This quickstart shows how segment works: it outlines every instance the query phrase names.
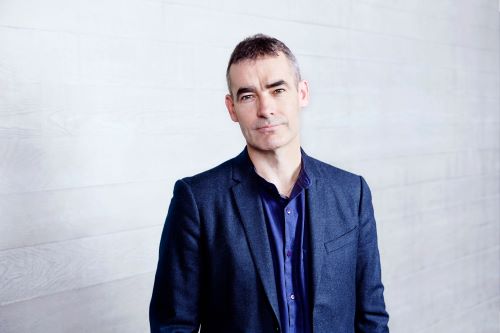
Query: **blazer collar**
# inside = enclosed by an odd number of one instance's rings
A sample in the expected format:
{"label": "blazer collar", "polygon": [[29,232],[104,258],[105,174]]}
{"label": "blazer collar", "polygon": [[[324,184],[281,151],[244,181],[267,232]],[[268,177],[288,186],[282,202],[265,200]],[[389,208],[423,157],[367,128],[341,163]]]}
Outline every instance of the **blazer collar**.
{"label": "blazer collar", "polygon": [[232,177],[234,181],[240,182],[244,182],[253,177],[255,172],[254,167],[251,161],[246,146],[239,155],[235,157],[232,169]]}
{"label": "blazer collar", "polygon": [[[234,162],[232,170],[232,179],[238,182],[246,181],[251,178],[255,176],[255,171],[247,150],[246,146],[239,155],[234,158]],[[300,147],[301,151],[302,159],[303,166],[306,171],[311,183],[315,183],[316,179],[320,178],[320,172],[315,164],[315,160],[306,154],[304,150]]]}

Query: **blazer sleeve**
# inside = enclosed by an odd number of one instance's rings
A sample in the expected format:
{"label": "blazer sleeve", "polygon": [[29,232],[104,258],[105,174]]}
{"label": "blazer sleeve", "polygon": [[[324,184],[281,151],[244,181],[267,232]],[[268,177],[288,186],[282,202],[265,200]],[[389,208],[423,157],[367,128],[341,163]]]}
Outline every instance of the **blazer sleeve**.
{"label": "blazer sleeve", "polygon": [[160,242],[158,263],[149,311],[149,315],[151,332],[162,332],[177,333],[198,332],[200,321],[200,302],[201,262],[199,248],[200,236],[199,215],[194,196],[188,184],[184,180],[180,180],[175,183],[173,197],[170,204]]}
{"label": "blazer sleeve", "polygon": [[355,328],[357,333],[381,333],[389,332],[388,327],[388,314],[385,309],[385,305],[383,293],[384,289],[381,279],[381,272],[380,259],[377,241],[377,233],[371,194],[370,190],[365,180],[360,175],[361,187],[361,192],[359,208],[359,216],[360,230],[356,273],[357,291]]}

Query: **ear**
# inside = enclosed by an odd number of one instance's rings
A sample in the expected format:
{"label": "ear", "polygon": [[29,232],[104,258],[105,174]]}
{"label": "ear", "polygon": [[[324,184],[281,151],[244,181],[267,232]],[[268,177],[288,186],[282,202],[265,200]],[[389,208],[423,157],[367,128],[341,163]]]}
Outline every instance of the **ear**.
{"label": "ear", "polygon": [[304,107],[308,105],[309,101],[309,95],[308,82],[305,80],[303,80],[298,83],[298,93],[299,103],[300,107]]}
{"label": "ear", "polygon": [[234,104],[232,96],[229,94],[228,93],[225,97],[225,104],[229,114],[231,118],[234,122],[238,122],[238,118],[234,108]]}

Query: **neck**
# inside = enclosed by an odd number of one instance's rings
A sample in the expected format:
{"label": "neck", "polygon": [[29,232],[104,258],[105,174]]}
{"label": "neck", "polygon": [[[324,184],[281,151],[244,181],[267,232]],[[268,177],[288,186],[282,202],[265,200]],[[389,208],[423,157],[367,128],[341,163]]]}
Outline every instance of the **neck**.
{"label": "neck", "polygon": [[247,146],[247,150],[250,158],[255,168],[257,173],[267,181],[274,184],[277,188],[280,194],[289,197],[300,172],[301,164],[301,157],[300,144],[297,144],[290,147],[283,147],[277,150],[267,151],[258,150],[248,145]]}

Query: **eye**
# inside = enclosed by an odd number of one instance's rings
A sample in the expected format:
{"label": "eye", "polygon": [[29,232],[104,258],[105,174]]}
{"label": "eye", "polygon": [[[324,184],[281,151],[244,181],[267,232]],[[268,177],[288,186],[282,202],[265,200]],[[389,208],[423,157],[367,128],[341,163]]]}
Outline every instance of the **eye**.
{"label": "eye", "polygon": [[273,91],[275,92],[272,92],[276,95],[277,95],[281,94],[285,92],[285,89],[283,88],[279,88]]}
{"label": "eye", "polygon": [[252,100],[254,96],[250,94],[246,94],[248,95],[243,95],[240,97],[240,101],[242,102],[246,102]]}

